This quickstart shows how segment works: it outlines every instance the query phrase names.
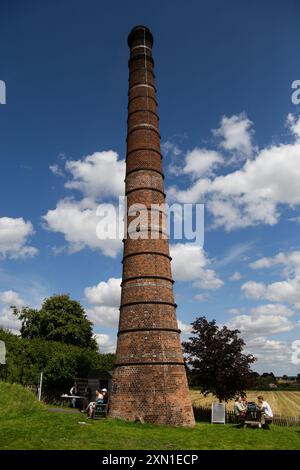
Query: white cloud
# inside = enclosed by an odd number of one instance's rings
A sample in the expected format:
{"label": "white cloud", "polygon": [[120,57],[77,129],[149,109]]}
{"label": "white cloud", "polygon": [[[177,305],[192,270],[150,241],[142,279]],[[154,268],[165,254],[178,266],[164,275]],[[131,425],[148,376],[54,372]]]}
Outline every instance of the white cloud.
{"label": "white cloud", "polygon": [[221,120],[220,127],[213,131],[214,135],[221,138],[220,146],[226,150],[237,153],[237,160],[242,159],[251,155],[253,150],[252,146],[251,137],[252,132],[251,127],[253,123],[250,121],[244,113],[238,115],[234,115],[230,117],[223,116]]}
{"label": "white cloud", "polygon": [[286,346],[285,342],[276,340],[272,340],[268,339],[265,337],[260,336],[258,337],[252,338],[247,341],[247,347],[251,347],[264,352],[269,352],[272,354],[277,351],[281,351],[286,348]]}
{"label": "white cloud", "polygon": [[167,155],[172,155],[170,156],[178,157],[180,154],[181,156],[182,151],[179,147],[178,145],[173,142],[169,141],[166,141],[161,144],[161,146],[162,152]]}
{"label": "white cloud", "polygon": [[233,273],[230,277],[229,280],[233,281],[237,281],[241,279],[242,277],[241,273],[237,272]]}
{"label": "white cloud", "polygon": [[255,281],[248,281],[242,285],[241,288],[246,297],[251,298],[257,299],[262,298],[265,293],[266,289],[266,287],[263,283],[259,283]]}
{"label": "white cloud", "polygon": [[107,197],[111,196],[116,197],[120,196],[124,194],[125,160],[118,160],[118,154],[113,151],[105,151],[101,152],[97,152],[87,156],[81,160],[73,161],[75,160],[67,161],[65,165],[65,169],[72,174],[73,179],[65,183],[65,187],[69,189],[76,189],[81,191],[86,196],[94,199]]}
{"label": "white cloud", "polygon": [[85,288],[85,296],[89,302],[89,303],[99,305],[105,305],[109,306],[118,307],[120,303],[121,287],[120,288],[121,278],[110,278],[107,282],[101,281],[98,285],[90,287]]}
{"label": "white cloud", "polygon": [[[297,133],[299,119],[296,126],[290,122],[294,135],[294,143],[271,145],[256,152],[255,158],[247,160],[240,169],[227,174],[209,178],[201,178],[192,182],[191,186],[183,190],[173,187],[169,188],[168,194],[174,200],[181,202],[205,202],[208,210],[213,216],[213,227],[217,228],[222,226],[228,231],[239,228],[260,224],[275,225],[280,219],[279,207],[284,204],[292,208],[300,205],[300,193],[299,189],[300,171],[300,140]],[[224,141],[224,145],[229,149],[239,148],[250,149],[249,141],[242,139],[236,141],[228,137]],[[232,118],[226,118],[225,122],[231,122],[236,123],[236,115]],[[220,128],[224,130],[227,124]]]}
{"label": "white cloud", "polygon": [[265,299],[269,300],[273,302],[288,302],[298,309],[300,308],[300,279],[295,278],[284,281],[280,281],[271,283],[267,285],[253,281],[249,281],[241,287],[245,294],[247,298],[261,299]]}
{"label": "white cloud", "polygon": [[85,310],[89,319],[95,326],[99,326],[110,327],[116,328],[118,326],[119,314],[119,309],[116,307],[102,306],[96,305],[89,308]]}
{"label": "white cloud", "polygon": [[287,117],[287,125],[290,129],[291,131],[297,139],[300,139],[300,117],[297,117],[291,113],[289,113]]}
{"label": "white cloud", "polygon": [[[116,205],[102,203],[106,198],[116,198],[124,194],[125,160],[118,160],[117,152],[105,151],[89,155],[80,160],[70,160],[65,162],[65,170],[73,177],[64,184],[67,189],[76,189],[82,193],[82,200],[67,198],[58,201],[56,208],[47,212],[43,217],[46,229],[63,234],[68,245],[69,253],[76,252],[88,247],[93,250],[100,250],[105,256],[116,257],[122,245],[123,232],[119,230],[123,213],[120,219]],[[114,233],[107,236],[99,236],[99,227],[101,220],[105,220],[106,224]],[[53,164],[50,168],[53,173],[60,174],[60,168]],[[55,247],[55,253],[59,254],[65,248]],[[102,218],[99,212],[102,208]]]}
{"label": "white cloud", "polygon": [[264,336],[258,336],[253,338],[249,338],[246,342],[246,352],[253,354],[257,358],[259,367],[267,367],[278,368],[278,366],[282,365],[286,371],[288,362],[290,362],[291,353],[291,349],[287,342],[270,339]]}
{"label": "white cloud", "polygon": [[[77,252],[87,247],[93,250],[99,250],[105,255],[115,258],[122,246],[121,238],[116,233],[116,238],[110,238],[102,239],[97,236],[97,226],[101,219],[97,215],[97,210],[98,206],[90,199],[84,199],[79,202],[71,199],[64,199],[59,201],[56,208],[47,212],[43,219],[46,223],[45,228],[51,231],[62,233],[70,248],[70,252]],[[109,211],[107,219],[112,228],[117,223],[113,213]]]}
{"label": "white cloud", "polygon": [[20,307],[25,304],[23,300],[18,293],[12,290],[9,290],[0,292],[0,306],[2,303],[2,307],[0,307],[0,325],[1,327],[9,330],[14,333],[18,333],[21,326],[21,323],[13,313],[10,307],[13,306]]}
{"label": "white cloud", "polygon": [[286,317],[279,315],[257,315],[253,316],[247,315],[238,315],[230,320],[228,323],[229,328],[239,329],[241,333],[247,336],[252,335],[269,335],[271,334],[287,332],[293,329],[293,325]]}
{"label": "white cloud", "polygon": [[286,281],[281,281],[272,283],[268,285],[264,297],[265,298],[272,301],[281,302],[287,301],[288,302],[298,309],[300,308],[300,278],[291,279]]}
{"label": "white cloud", "polygon": [[23,305],[24,305],[24,303],[23,299],[21,299],[18,293],[12,290],[6,290],[8,291],[4,291],[0,292],[0,303],[6,304],[10,306],[14,306],[19,307]]}
{"label": "white cloud", "polygon": [[0,311],[0,327],[10,330],[12,333],[17,334],[19,331],[21,327],[21,322],[14,315],[9,307],[3,307]]}
{"label": "white cloud", "polygon": [[232,315],[241,315],[244,309],[242,308],[231,308],[227,310],[228,313]]}
{"label": "white cloud", "polygon": [[172,258],[172,269],[173,275],[176,280],[186,281],[190,281],[196,279],[205,267],[207,263],[206,257],[204,252],[202,248],[198,246],[191,244],[182,244],[178,243],[170,246],[170,251]]}
{"label": "white cloud", "polygon": [[300,251],[293,251],[288,253],[280,252],[276,256],[272,257],[265,257],[261,258],[254,262],[249,265],[252,269],[257,269],[270,268],[277,265],[281,265],[287,268],[286,272],[290,272],[292,274],[300,275]]}
{"label": "white cloud", "polygon": [[115,327],[118,325],[120,300],[121,292],[121,278],[111,278],[106,281],[101,281],[97,286],[87,287],[85,290],[85,297],[92,306],[91,308],[87,309],[87,315],[94,325],[99,326]]}
{"label": "white cloud", "polygon": [[34,232],[33,227],[30,221],[26,221],[22,218],[18,218],[0,217],[0,258],[10,258],[15,259],[20,258],[33,257],[39,252],[35,247],[28,245],[28,241]]}
{"label": "white cloud", "polygon": [[280,341],[269,338],[265,336],[259,336],[252,338],[248,338],[246,341],[246,352],[254,355],[258,359],[254,366],[260,373],[273,371],[275,374],[280,375],[286,374],[295,375],[298,373],[297,367],[293,366],[291,361],[292,351],[292,345],[287,341]]}
{"label": "white cloud", "polygon": [[294,312],[285,305],[281,304],[265,304],[251,309],[251,313],[254,315],[277,315],[281,316],[290,317],[294,315]]}
{"label": "white cloud", "polygon": [[166,141],[161,144],[161,148],[162,152],[164,155],[169,157],[168,159],[170,162],[167,168],[169,174],[177,176],[178,175],[182,173],[182,166],[181,162],[179,162],[177,164],[178,158],[182,153],[182,150],[180,149],[178,145],[173,142],[169,141]]}
{"label": "white cloud", "polygon": [[262,258],[249,264],[249,265],[252,269],[256,269],[269,268],[275,264],[272,260],[271,258],[264,257]]}
{"label": "white cloud", "polygon": [[178,321],[178,326],[182,333],[182,334],[186,335],[190,334],[192,330],[192,326],[189,324],[187,324],[179,320]]}
{"label": "white cloud", "polygon": [[226,266],[230,264],[236,263],[236,261],[245,261],[249,258],[248,257],[245,253],[249,251],[249,250],[253,248],[254,242],[250,241],[251,242],[247,242],[237,243],[231,246],[230,247],[223,255],[221,260],[218,260],[217,264],[219,267],[224,266]]}
{"label": "white cloud", "polygon": [[194,281],[193,287],[198,287],[204,289],[210,289],[212,290],[220,288],[223,284],[222,280],[218,278],[214,270],[206,268],[210,261],[206,256],[202,248],[193,244],[182,244],[178,243],[170,246],[170,251],[172,258],[172,270],[174,278],[181,281]]}
{"label": "white cloud", "polygon": [[185,165],[183,169],[183,173],[190,174],[196,176],[211,175],[215,167],[219,164],[223,163],[223,157],[215,151],[204,149],[196,148],[186,154],[185,161]]}
{"label": "white cloud", "polygon": [[250,281],[244,284],[242,288],[247,297],[259,299],[263,298],[275,302],[288,302],[296,308],[300,308],[300,251],[292,251],[294,252],[286,253],[281,252],[273,257],[265,257],[261,258],[256,261],[251,263],[250,266],[253,270],[260,269],[269,269],[280,264],[283,267],[282,274],[287,279],[280,281],[274,282],[267,284]]}
{"label": "white cloud", "polygon": [[208,299],[208,295],[203,293],[202,294],[198,294],[194,296],[194,299],[198,302],[203,302],[207,300]]}
{"label": "white cloud", "polygon": [[217,276],[214,270],[210,269],[206,269],[199,273],[199,279],[197,280],[193,283],[193,287],[201,288],[202,289],[215,290],[223,286],[224,282],[219,278]]}
{"label": "white cloud", "polygon": [[49,166],[50,171],[56,176],[64,176],[64,174],[62,170],[59,166],[58,164],[54,164]]}
{"label": "white cloud", "polygon": [[95,337],[99,347],[100,352],[104,354],[109,353],[115,353],[116,347],[116,346],[112,341],[109,335],[105,334],[95,334]]}
{"label": "white cloud", "polygon": [[13,313],[10,307],[15,305],[18,309],[24,306],[29,306],[36,309],[39,309],[43,300],[51,295],[49,292],[45,282],[41,281],[36,281],[36,279],[31,279],[27,276],[21,276],[20,278],[6,274],[3,270],[0,270],[0,277],[2,282],[6,284],[10,283],[15,288],[0,291],[0,326],[7,328],[14,334],[18,334],[21,326],[21,323]]}

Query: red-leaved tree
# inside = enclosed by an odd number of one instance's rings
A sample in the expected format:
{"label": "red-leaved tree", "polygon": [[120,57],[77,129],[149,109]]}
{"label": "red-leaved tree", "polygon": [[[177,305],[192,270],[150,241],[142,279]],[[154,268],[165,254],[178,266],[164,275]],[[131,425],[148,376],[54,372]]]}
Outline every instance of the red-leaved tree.
{"label": "red-leaved tree", "polygon": [[204,395],[211,393],[215,395],[220,401],[227,401],[233,398],[237,394],[241,393],[246,389],[251,372],[250,365],[257,359],[252,355],[243,353],[245,342],[240,336],[240,330],[230,330],[225,326],[219,327],[215,320],[209,321],[204,317],[198,317],[192,324],[192,335],[187,342],[183,343],[184,352],[187,354],[187,363],[191,370],[191,374],[195,376],[196,381]]}

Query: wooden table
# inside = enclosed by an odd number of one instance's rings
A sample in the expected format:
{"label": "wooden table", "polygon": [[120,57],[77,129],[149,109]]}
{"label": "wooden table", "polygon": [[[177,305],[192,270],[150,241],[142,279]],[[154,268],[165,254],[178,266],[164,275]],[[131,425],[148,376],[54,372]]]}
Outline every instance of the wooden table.
{"label": "wooden table", "polygon": [[87,398],[83,396],[73,395],[62,394],[61,397],[64,405],[66,405],[66,401],[70,401],[69,402],[74,399],[76,400],[79,399],[84,400]]}

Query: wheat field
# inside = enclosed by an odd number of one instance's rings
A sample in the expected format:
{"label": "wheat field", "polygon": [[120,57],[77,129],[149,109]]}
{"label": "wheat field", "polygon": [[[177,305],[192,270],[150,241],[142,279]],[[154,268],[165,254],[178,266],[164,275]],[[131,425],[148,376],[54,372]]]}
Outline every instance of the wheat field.
{"label": "wheat field", "polygon": [[[282,416],[290,417],[296,417],[300,418],[300,391],[247,391],[247,395],[248,401],[253,401],[257,402],[257,395],[263,395],[264,399],[268,401],[272,409],[274,414]],[[205,407],[211,407],[212,402],[218,400],[212,395],[205,396],[196,390],[190,390],[190,392],[193,404]],[[233,410],[234,400],[227,402],[227,410]]]}

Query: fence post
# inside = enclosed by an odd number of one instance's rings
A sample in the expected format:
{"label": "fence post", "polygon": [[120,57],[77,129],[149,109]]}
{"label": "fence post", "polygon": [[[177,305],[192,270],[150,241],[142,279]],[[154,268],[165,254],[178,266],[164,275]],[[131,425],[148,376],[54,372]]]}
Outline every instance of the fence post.
{"label": "fence post", "polygon": [[43,378],[43,372],[40,373],[40,378],[38,392],[38,401],[41,401],[42,386]]}

